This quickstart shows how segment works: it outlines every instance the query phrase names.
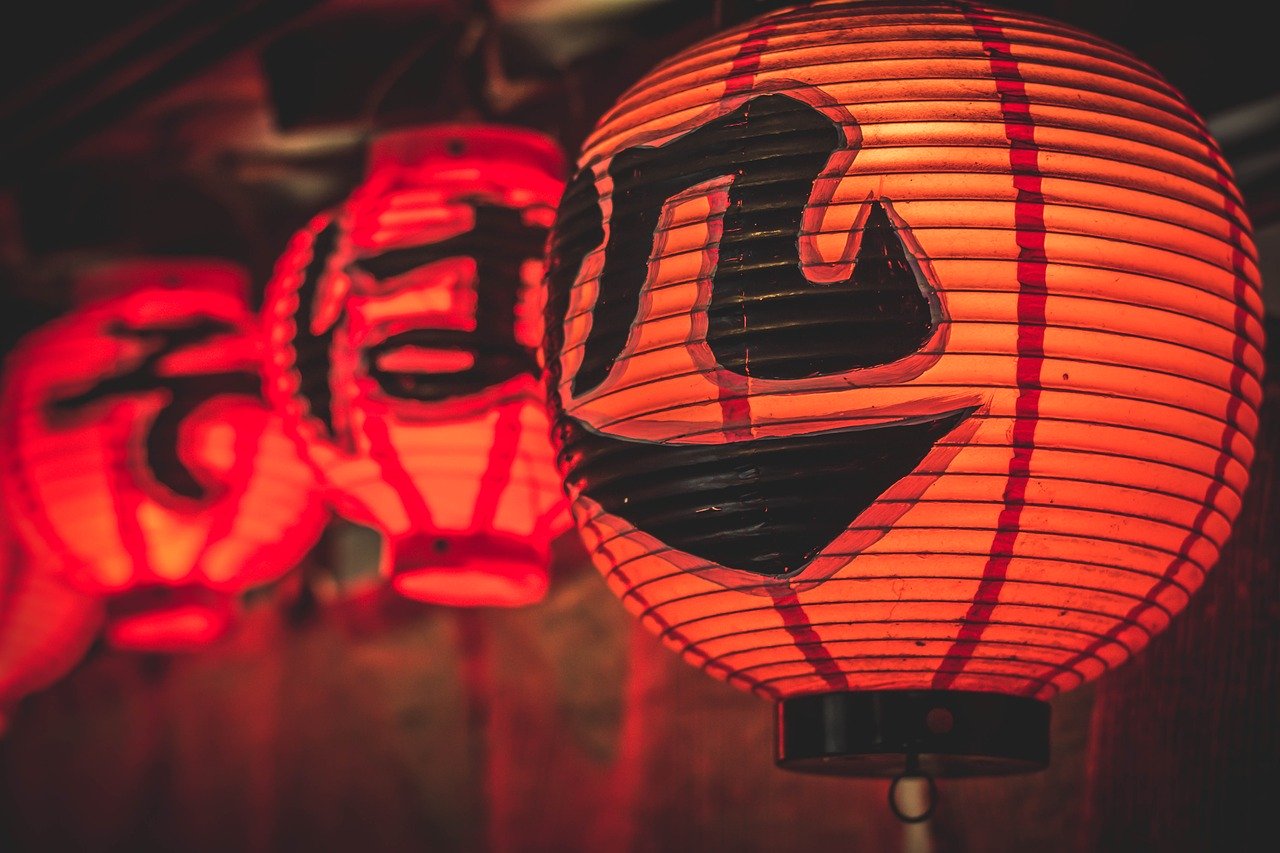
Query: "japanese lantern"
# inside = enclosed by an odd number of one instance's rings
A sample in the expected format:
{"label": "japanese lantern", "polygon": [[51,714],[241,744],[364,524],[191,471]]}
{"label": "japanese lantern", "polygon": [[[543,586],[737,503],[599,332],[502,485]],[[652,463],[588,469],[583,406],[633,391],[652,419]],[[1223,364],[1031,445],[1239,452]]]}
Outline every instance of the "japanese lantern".
{"label": "japanese lantern", "polygon": [[7,526],[0,526],[0,734],[4,733],[14,709],[24,697],[49,686],[67,673],[81,660],[100,630],[104,618],[101,600],[70,587],[55,571],[48,557],[23,550]]}
{"label": "japanese lantern", "polygon": [[668,59],[623,94],[586,141],[551,234],[546,351],[561,459],[579,527],[609,585],[662,640],[701,670],[778,703],[778,764],[792,769],[831,773],[964,775],[1032,770],[1048,762],[1048,700],[1122,663],[1169,623],[1212,568],[1239,509],[1251,462],[1263,363],[1258,268],[1239,191],[1204,123],[1160,75],[1114,44],[1048,19],[969,3],[818,2],[757,17]]}
{"label": "japanese lantern", "polygon": [[539,600],[546,592],[551,540],[572,526],[555,462],[536,354],[542,331],[542,262],[545,240],[563,184],[564,159],[552,141],[531,131],[500,126],[444,125],[389,132],[373,142],[365,181],[336,210],[319,216],[290,243],[269,286],[265,311],[271,354],[267,377],[272,396],[340,512],[383,532],[382,571],[399,593],[414,599],[448,605],[518,606]]}
{"label": "japanese lantern", "polygon": [[0,395],[0,444],[4,459],[2,496],[28,546],[50,553],[69,585],[106,598],[108,642],[122,648],[163,652],[197,648],[218,638],[232,623],[242,591],[281,578],[317,539],[327,517],[311,474],[261,396],[261,338],[247,301],[248,277],[239,267],[218,260],[142,258],[108,263],[87,271],[78,282],[78,307],[23,339],[10,355]]}

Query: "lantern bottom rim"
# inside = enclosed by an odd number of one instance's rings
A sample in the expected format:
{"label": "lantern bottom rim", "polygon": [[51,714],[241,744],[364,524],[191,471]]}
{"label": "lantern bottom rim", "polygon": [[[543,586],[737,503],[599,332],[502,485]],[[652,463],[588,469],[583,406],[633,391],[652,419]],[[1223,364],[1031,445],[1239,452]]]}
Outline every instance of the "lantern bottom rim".
{"label": "lantern bottom rim", "polygon": [[107,603],[108,622],[104,634],[110,646],[123,651],[170,654],[198,650],[211,644],[227,634],[236,618],[236,607],[232,597],[194,586],[163,587],[156,586],[139,588],[109,596]]}
{"label": "lantern bottom rim", "polygon": [[777,706],[776,764],[786,770],[816,774],[891,778],[910,774],[937,777],[999,776],[1041,771],[1049,764],[1050,705],[1038,699],[990,692],[940,690],[883,690],[810,694],[782,699]]}
{"label": "lantern bottom rim", "polygon": [[518,538],[493,532],[469,533],[435,531],[427,534],[417,534],[392,543],[390,578],[393,588],[404,597],[426,603],[457,607],[517,607],[537,603],[547,592],[549,554]]}

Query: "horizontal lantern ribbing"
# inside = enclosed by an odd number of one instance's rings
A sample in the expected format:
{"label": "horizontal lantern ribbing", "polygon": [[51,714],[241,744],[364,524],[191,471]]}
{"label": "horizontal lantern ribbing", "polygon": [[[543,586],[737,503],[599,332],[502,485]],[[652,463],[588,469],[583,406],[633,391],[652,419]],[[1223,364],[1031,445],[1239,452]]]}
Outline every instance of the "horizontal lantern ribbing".
{"label": "horizontal lantern ribbing", "polygon": [[[552,236],[552,284],[548,360],[559,417],[561,461],[585,540],[611,587],[665,642],[711,674],[773,698],[818,691],[951,689],[1052,696],[1121,663],[1186,606],[1226,542],[1249,476],[1263,371],[1262,311],[1256,255],[1238,190],[1206,125],[1167,82],[1122,49],[1049,20],[967,4],[817,3],[760,17],[660,64],[602,116],[580,152],[581,189],[565,197]],[[915,287],[930,323],[909,350],[836,371],[840,350],[891,339]],[[923,446],[892,435],[950,418],[958,424]],[[739,541],[779,553],[737,565]],[[866,505],[850,499],[876,477],[889,483]],[[831,532],[842,502],[849,502],[847,523]]]}

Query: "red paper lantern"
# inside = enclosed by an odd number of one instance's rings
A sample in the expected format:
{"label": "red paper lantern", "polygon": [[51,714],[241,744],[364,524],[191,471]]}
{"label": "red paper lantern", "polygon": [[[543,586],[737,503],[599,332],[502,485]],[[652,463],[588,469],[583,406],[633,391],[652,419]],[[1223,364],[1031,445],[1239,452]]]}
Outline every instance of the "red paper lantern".
{"label": "red paper lantern", "polygon": [[621,97],[586,142],[551,235],[547,345],[564,467],[579,524],[609,585],[665,642],[702,670],[779,703],[779,763],[803,771],[895,774],[920,765],[935,773],[1016,772],[1047,762],[1048,699],[1123,662],[1182,609],[1219,555],[1248,480],[1263,371],[1258,268],[1242,201],[1217,146],[1180,94],[1134,56],[1091,35],[1047,19],[966,3],[819,2],[764,16],[706,40],[661,64]]}
{"label": "red paper lantern", "polygon": [[48,556],[25,552],[8,529],[0,526],[0,735],[4,732],[14,709],[21,699],[51,685],[75,666],[87,651],[102,625],[103,613],[101,600],[75,590],[54,572]]}
{"label": "red paper lantern", "polygon": [[381,529],[385,537],[383,572],[403,596],[453,605],[522,605],[541,599],[546,590],[551,540],[571,525],[555,464],[543,391],[537,377],[536,350],[541,337],[541,283],[545,237],[563,185],[564,160],[553,142],[537,133],[508,127],[452,125],[392,132],[373,144],[366,180],[337,211],[318,217],[291,242],[268,288],[266,314],[272,353],[268,379],[276,402],[343,513]]}
{"label": "red paper lantern", "polygon": [[278,579],[296,564],[317,537],[327,518],[311,474],[261,395],[261,342],[256,321],[247,304],[247,276],[237,266],[211,259],[140,259],[99,266],[79,280],[79,307],[24,339],[10,355],[0,399],[0,443],[5,457],[3,495],[28,545],[50,552],[70,583],[83,591],[108,597],[107,639],[118,647],[142,650],[177,650],[202,646],[220,636],[232,623],[241,591]]}

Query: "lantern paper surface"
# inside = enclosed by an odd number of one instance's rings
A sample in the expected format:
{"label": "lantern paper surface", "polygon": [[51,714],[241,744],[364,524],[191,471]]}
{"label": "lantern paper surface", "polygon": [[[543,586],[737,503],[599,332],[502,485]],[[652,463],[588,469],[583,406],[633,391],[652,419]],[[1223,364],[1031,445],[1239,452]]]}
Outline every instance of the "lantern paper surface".
{"label": "lantern paper surface", "polygon": [[1246,486],[1261,388],[1262,309],[1251,232],[1229,170],[1200,118],[1160,76],[1120,48],[1054,21],[977,5],[821,2],[756,18],[665,61],[620,98],[586,142],[551,235],[547,347],[562,460],[577,519],[598,567],[629,608],[694,666],[771,699],[846,691],[976,691],[1046,699],[1122,663],[1183,608],[1219,555]]}
{"label": "lantern paper surface", "polygon": [[72,588],[56,573],[48,555],[38,555],[24,550],[7,528],[0,527],[0,735],[4,732],[13,709],[23,697],[49,686],[73,668],[85,654],[102,626],[103,610],[101,600]]}
{"label": "lantern paper surface", "polygon": [[541,284],[545,239],[563,184],[563,157],[549,139],[527,130],[481,125],[446,125],[394,132],[375,140],[365,182],[335,211],[322,215],[296,236],[279,263],[267,296],[266,319],[272,352],[268,381],[277,404],[341,512],[384,533],[383,571],[401,595],[448,605],[522,605],[541,599],[546,590],[551,539],[572,526],[555,463],[543,390],[537,376],[537,350],[542,330]]}
{"label": "lantern paper surface", "polygon": [[142,650],[176,650],[198,647],[216,639],[232,623],[241,591],[283,577],[315,541],[327,518],[312,475],[262,397],[260,371],[262,347],[257,323],[247,304],[247,277],[237,266],[210,259],[141,259],[100,266],[77,282],[83,302],[70,313],[27,336],[9,356],[0,407],[0,442],[5,458],[3,496],[29,546],[49,552],[68,582],[84,592],[107,596],[107,639],[116,646]]}

